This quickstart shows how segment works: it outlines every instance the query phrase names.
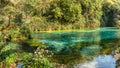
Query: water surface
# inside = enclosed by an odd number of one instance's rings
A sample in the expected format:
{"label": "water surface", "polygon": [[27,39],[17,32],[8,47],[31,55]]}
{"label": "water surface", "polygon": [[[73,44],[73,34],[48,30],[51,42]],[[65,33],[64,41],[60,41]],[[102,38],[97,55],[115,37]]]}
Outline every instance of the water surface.
{"label": "water surface", "polygon": [[[92,64],[96,66],[93,68],[106,68],[107,66],[111,66],[108,68],[115,68],[115,61],[116,61],[114,57],[113,58],[114,52],[114,50],[118,48],[120,45],[120,30],[114,27],[105,27],[107,28],[102,28],[94,30],[88,30],[84,31],[80,30],[78,31],[62,32],[43,33],[38,34],[34,34],[31,36],[36,37],[37,37],[39,43],[43,43],[45,45],[50,47],[55,54],[56,55],[52,58],[55,58],[56,62],[67,64],[69,63],[73,64],[72,62],[78,63],[78,68],[82,68],[80,67],[81,63],[83,65],[88,64],[87,66],[91,65]],[[108,64],[104,64],[104,65],[101,63],[110,63]],[[85,68],[89,68],[87,67],[82,67]],[[100,59],[103,58],[102,60]],[[102,65],[104,66],[101,66]]]}

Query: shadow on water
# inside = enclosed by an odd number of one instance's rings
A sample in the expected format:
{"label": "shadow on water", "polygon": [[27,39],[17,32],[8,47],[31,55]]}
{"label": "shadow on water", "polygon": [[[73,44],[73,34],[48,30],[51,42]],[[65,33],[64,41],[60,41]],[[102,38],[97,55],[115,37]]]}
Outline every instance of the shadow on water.
{"label": "shadow on water", "polygon": [[31,44],[27,44],[29,43],[22,41],[24,42],[19,42],[19,43],[21,46],[20,47],[23,52],[33,53],[36,49],[38,47],[33,47],[29,45]]}

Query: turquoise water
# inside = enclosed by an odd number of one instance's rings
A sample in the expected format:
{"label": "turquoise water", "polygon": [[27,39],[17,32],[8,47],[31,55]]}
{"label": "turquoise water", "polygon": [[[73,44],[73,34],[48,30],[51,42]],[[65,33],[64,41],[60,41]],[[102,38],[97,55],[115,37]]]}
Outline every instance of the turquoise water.
{"label": "turquoise water", "polygon": [[48,46],[51,46],[57,48],[57,50],[60,50],[61,47],[61,49],[67,46],[72,46],[78,44],[76,43],[85,42],[100,42],[101,40],[108,39],[119,39],[120,37],[119,32],[120,34],[120,30],[116,29],[118,28],[112,27],[110,28],[109,26],[108,28],[103,28],[94,30],[80,31],[76,31],[64,32],[60,32],[46,33],[36,34],[32,35],[35,37],[35,36],[39,37],[39,38],[38,42],[42,43]]}
{"label": "turquoise water", "polygon": [[[82,31],[83,30],[76,31],[62,32],[58,32],[46,33],[34,34],[31,36],[36,37],[37,37],[38,41],[38,42],[50,47],[55,54],[57,57],[57,55],[61,56],[62,54],[62,56],[67,55],[69,57],[65,57],[64,61],[67,60],[68,62],[74,60],[78,59],[74,62],[80,63],[78,66],[80,67],[81,63],[91,62],[94,60],[97,62],[96,66],[91,68],[105,68],[111,64],[113,66],[109,67],[110,68],[115,68],[115,61],[116,61],[113,56],[115,49],[117,49],[120,45],[120,30],[114,27],[105,27],[107,28],[102,28],[94,30],[90,30]],[[103,67],[98,66],[104,61],[104,63],[109,62],[110,64],[108,65],[103,65]],[[71,55],[74,57],[79,56],[82,58],[75,58],[71,60],[71,59],[68,58],[72,56],[70,56],[69,55]],[[110,61],[106,61],[105,57],[108,57]],[[62,63],[64,57],[63,58],[61,57],[62,59],[61,60],[59,59]],[[103,59],[104,60],[100,60],[100,58],[98,57],[102,57]],[[58,60],[58,59],[59,58],[55,57],[56,60]],[[86,66],[89,66],[90,63],[89,64],[87,63],[88,65]],[[87,67],[83,67],[86,68],[87,68]]]}

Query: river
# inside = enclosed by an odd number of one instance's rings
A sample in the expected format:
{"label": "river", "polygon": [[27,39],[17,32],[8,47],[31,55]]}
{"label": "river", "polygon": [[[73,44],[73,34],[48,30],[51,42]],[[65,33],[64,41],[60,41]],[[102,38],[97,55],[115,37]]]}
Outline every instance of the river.
{"label": "river", "polygon": [[46,32],[38,34],[33,34],[32,37],[37,37],[38,41],[38,42],[50,47],[53,52],[54,52],[55,56],[53,57],[56,61],[57,62],[64,64],[68,64],[68,63],[72,65],[73,63],[75,68],[115,68],[116,66],[116,58],[114,57],[115,53],[120,51],[120,50],[116,50],[120,47],[120,30],[114,27],[104,27],[106,28],[101,28],[94,30],[85,30],[87,31],[81,30],[74,31],[62,32]]}

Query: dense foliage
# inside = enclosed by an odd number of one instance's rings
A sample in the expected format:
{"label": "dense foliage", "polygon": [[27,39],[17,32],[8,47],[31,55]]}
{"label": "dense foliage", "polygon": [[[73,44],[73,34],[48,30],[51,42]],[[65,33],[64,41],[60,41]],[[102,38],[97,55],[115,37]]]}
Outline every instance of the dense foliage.
{"label": "dense foliage", "polygon": [[115,26],[119,27],[119,10],[120,2],[117,0],[80,0],[48,0],[50,1],[44,0],[46,1],[38,0],[4,0],[0,0],[1,3],[0,4],[1,5],[0,10],[0,19],[1,27],[0,25],[1,30],[16,28],[16,27],[19,28],[15,30],[19,30],[20,26],[25,26],[25,28],[29,28],[27,29],[31,31],[29,32],[37,32],[49,30],[58,30],[75,29],[98,28],[102,26]]}

